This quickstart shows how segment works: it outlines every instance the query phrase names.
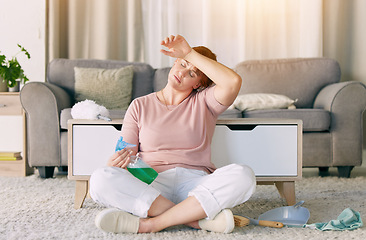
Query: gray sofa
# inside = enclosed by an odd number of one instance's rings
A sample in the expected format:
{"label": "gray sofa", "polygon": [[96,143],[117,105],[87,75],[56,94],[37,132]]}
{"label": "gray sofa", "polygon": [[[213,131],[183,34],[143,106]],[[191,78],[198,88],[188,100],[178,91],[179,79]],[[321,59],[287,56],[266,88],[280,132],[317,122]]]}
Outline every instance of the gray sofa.
{"label": "gray sofa", "polygon": [[[362,165],[362,116],[366,106],[366,88],[362,83],[354,81],[340,82],[341,71],[339,65],[335,60],[324,58],[299,58],[297,59],[284,59],[240,62],[234,69],[244,80],[239,94],[260,93],[272,93],[284,95],[292,99],[297,99],[296,109],[273,109],[246,111],[242,112],[236,109],[227,110],[219,117],[224,118],[280,118],[301,119],[303,123],[303,167],[318,167],[321,174],[325,173],[329,167],[337,167],[340,177],[349,177],[352,167]],[[47,82],[30,82],[23,87],[20,94],[21,102],[26,113],[27,125],[27,145],[28,157],[30,166],[38,168],[41,177],[53,177],[54,167],[66,167],[68,163],[67,158],[67,120],[71,118],[70,109],[75,104],[74,73],[74,67],[101,68],[113,69],[133,64],[133,82],[132,99],[162,89],[166,84],[169,68],[153,69],[149,64],[106,60],[84,60],[55,59],[48,65]],[[124,111],[111,110],[111,118],[123,118]]]}

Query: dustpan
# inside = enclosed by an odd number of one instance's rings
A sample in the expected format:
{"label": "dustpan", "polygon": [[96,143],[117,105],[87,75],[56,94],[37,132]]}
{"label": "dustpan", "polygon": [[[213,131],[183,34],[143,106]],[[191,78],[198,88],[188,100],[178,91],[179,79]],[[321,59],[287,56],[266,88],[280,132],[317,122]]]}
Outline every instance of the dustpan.
{"label": "dustpan", "polygon": [[300,206],[305,202],[301,201],[292,206],[281,207],[274,209],[268,211],[260,215],[258,219],[261,220],[280,222],[289,227],[304,227],[306,224],[310,216],[310,213],[308,209]]}

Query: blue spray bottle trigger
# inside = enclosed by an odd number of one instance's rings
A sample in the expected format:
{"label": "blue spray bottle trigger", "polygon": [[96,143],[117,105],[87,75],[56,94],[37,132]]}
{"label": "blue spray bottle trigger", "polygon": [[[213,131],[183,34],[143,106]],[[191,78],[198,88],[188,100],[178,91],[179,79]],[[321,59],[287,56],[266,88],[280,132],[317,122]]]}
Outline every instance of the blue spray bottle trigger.
{"label": "blue spray bottle trigger", "polygon": [[123,137],[121,136],[118,141],[115,149],[115,152],[119,151],[127,147],[135,147],[136,145],[128,143],[124,141],[123,142]]}

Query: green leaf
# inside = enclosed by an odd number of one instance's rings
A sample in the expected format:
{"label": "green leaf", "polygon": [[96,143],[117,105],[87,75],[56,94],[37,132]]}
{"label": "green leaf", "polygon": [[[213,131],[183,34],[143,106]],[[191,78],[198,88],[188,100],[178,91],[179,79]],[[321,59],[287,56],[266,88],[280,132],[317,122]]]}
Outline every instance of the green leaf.
{"label": "green leaf", "polygon": [[1,65],[5,64],[5,62],[6,56],[4,55],[0,55],[0,63]]}
{"label": "green leaf", "polygon": [[23,47],[19,44],[17,44],[19,48],[20,48],[23,53],[24,51],[24,53],[28,58],[29,60],[31,57],[28,51]]}

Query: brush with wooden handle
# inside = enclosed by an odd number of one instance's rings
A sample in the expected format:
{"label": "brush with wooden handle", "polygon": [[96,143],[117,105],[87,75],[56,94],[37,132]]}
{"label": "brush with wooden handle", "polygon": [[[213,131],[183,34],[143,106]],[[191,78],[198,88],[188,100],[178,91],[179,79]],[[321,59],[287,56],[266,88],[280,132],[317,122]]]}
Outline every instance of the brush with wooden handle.
{"label": "brush with wooden handle", "polygon": [[265,226],[268,227],[281,228],[284,226],[283,223],[279,222],[263,220],[258,220],[243,216],[235,215],[234,214],[234,218],[235,226],[240,227],[246,226],[250,224],[255,225]]}

